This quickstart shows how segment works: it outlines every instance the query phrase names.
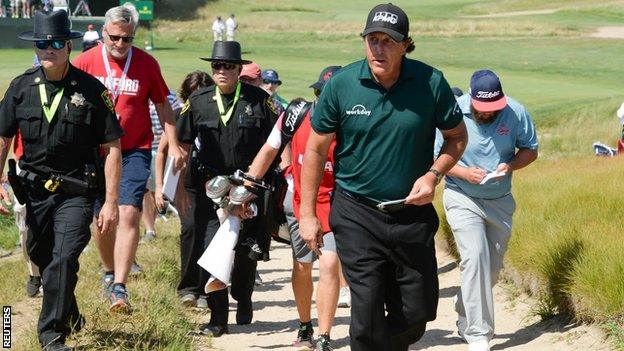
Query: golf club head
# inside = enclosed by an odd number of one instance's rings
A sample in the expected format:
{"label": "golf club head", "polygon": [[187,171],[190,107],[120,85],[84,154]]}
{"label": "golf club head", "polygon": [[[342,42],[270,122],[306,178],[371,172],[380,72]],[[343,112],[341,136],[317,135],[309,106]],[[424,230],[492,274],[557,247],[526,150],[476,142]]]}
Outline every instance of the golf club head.
{"label": "golf club head", "polygon": [[219,199],[227,195],[230,191],[233,185],[232,184],[227,176],[216,176],[209,180],[205,185],[207,198],[208,197],[214,200],[215,199]]}
{"label": "golf club head", "polygon": [[229,196],[231,205],[240,205],[248,202],[258,197],[246,187],[242,185],[238,186],[234,187],[230,190]]}

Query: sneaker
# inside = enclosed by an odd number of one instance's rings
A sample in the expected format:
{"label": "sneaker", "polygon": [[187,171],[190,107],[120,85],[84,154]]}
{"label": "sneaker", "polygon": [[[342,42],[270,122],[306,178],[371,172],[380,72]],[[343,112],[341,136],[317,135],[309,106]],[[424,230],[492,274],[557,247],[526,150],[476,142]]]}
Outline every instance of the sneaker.
{"label": "sneaker", "polygon": [[197,297],[193,294],[184,294],[180,299],[181,304],[185,307],[196,307],[197,305]]}
{"label": "sneaker", "polygon": [[340,289],[338,302],[337,307],[346,308],[350,307],[351,301],[351,299],[350,290],[348,286],[346,287],[341,287]]}
{"label": "sneaker", "polygon": [[330,344],[330,336],[327,334],[322,334],[317,341],[316,346],[316,351],[333,351],[333,349]]}
{"label": "sneaker", "polygon": [[128,300],[128,294],[124,284],[118,283],[114,283],[111,288],[110,299],[110,304],[109,311],[113,312],[130,313],[131,311],[131,307]]}
{"label": "sneaker", "polygon": [[473,342],[469,343],[469,347],[468,350],[471,351],[490,351],[489,342],[486,340],[480,340]]}
{"label": "sneaker", "polygon": [[132,275],[138,275],[143,273],[143,270],[141,266],[140,266],[135,260],[131,266],[129,274]]}
{"label": "sneaker", "polygon": [[314,351],[314,346],[312,342],[313,334],[313,330],[311,322],[306,323],[301,323],[299,328],[296,341],[293,344],[297,351]]}
{"label": "sneaker", "polygon": [[105,298],[109,298],[111,292],[111,288],[114,281],[114,275],[113,271],[108,273],[104,273],[104,274],[102,278],[102,296]]}
{"label": "sneaker", "polygon": [[39,276],[29,276],[29,279],[26,284],[26,290],[28,297],[36,297],[40,291],[40,288],[42,288],[42,284],[41,277]]}
{"label": "sneaker", "polygon": [[146,230],[143,236],[139,242],[140,244],[147,243],[152,241],[156,238],[156,234],[155,231],[150,230]]}
{"label": "sneaker", "polygon": [[203,309],[208,309],[208,304],[207,297],[205,296],[200,296],[197,300],[196,304],[196,308]]}

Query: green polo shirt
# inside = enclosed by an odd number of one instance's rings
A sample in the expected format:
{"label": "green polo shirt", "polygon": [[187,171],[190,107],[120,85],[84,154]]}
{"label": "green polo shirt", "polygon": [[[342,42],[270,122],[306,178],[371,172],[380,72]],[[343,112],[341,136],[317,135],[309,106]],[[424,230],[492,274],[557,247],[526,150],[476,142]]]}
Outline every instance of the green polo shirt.
{"label": "green polo shirt", "polygon": [[463,117],[452,92],[441,72],[419,61],[403,58],[400,76],[394,86],[387,90],[374,80],[366,60],[357,61],[343,68],[326,83],[320,96],[312,118],[312,129],[321,134],[336,133],[335,164],[334,173],[337,185],[341,188],[376,201],[387,201],[405,198],[409,194],[415,180],[427,172],[433,163],[433,152],[436,128],[445,130],[454,128],[461,122]]}

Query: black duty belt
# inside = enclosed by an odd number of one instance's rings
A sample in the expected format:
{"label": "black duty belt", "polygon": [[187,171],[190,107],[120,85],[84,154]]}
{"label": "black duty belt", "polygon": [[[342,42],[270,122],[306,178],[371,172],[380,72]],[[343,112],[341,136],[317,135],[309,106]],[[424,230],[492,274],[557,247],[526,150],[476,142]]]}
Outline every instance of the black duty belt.
{"label": "black duty belt", "polygon": [[382,210],[378,208],[379,202],[375,201],[363,196],[354,193],[344,189],[340,187],[336,187],[336,190],[344,195],[357,202],[373,208],[378,211],[385,213],[392,213],[397,212],[404,209],[406,206],[398,206],[390,208],[386,210]]}

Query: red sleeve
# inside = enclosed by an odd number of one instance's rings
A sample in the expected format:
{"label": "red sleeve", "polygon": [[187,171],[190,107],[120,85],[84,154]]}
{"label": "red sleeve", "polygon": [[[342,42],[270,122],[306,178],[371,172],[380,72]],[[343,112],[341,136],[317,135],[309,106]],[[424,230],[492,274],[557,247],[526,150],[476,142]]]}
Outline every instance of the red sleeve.
{"label": "red sleeve", "polygon": [[152,83],[150,88],[149,99],[155,104],[163,103],[164,102],[168,102],[167,96],[169,95],[169,90],[163,77],[158,63],[153,57],[147,56],[152,64],[153,68],[148,71],[153,78]]}
{"label": "red sleeve", "polygon": [[23,146],[21,140],[21,135],[19,130],[18,130],[14,138],[14,156],[16,160],[22,159],[21,158],[23,154]]}

